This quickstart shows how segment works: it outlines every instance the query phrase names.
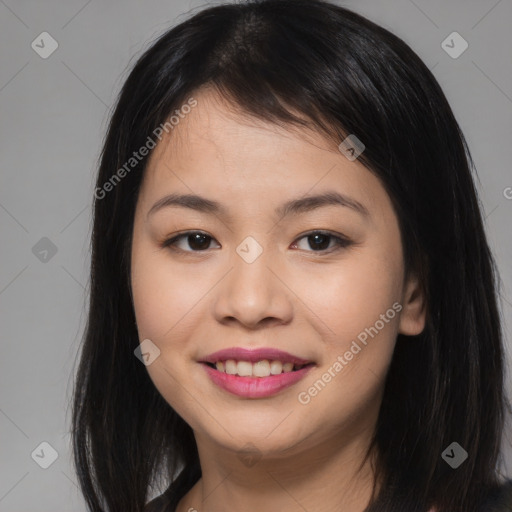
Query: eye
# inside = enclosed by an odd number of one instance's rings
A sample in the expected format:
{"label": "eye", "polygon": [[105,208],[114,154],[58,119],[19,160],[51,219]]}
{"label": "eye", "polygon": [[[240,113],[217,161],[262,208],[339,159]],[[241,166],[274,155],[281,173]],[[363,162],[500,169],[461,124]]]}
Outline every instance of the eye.
{"label": "eye", "polygon": [[[309,247],[313,248],[313,252],[325,252],[329,253],[339,249],[348,247],[353,243],[347,238],[335,235],[333,233],[322,231],[314,231],[304,235],[297,240],[307,239],[306,241]],[[293,243],[292,248],[298,247],[298,242]]]}
{"label": "eye", "polygon": [[[200,252],[209,249],[210,242],[215,239],[203,232],[197,231],[188,231],[163,242],[162,247],[168,247],[174,250],[181,250],[185,252]],[[183,247],[186,243],[193,250],[188,250]],[[183,241],[182,247],[179,246],[179,244]]]}
{"label": "eye", "polygon": [[[208,250],[214,238],[203,232],[199,231],[189,231],[176,236],[163,242],[162,247],[167,247],[173,250],[180,250],[186,252],[200,252]],[[320,252],[329,253],[342,248],[350,246],[352,242],[344,237],[336,235],[330,232],[320,231],[313,231],[302,236],[296,240],[307,239],[308,246],[314,250],[309,252]],[[305,250],[309,250],[299,247],[298,243],[294,242],[291,247]],[[183,246],[188,245],[189,249]]]}

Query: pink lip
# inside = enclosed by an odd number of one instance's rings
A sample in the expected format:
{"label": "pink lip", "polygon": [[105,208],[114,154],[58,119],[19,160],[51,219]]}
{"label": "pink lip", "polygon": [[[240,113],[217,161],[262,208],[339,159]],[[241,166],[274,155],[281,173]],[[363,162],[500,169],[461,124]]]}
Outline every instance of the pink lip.
{"label": "pink lip", "polygon": [[[232,375],[221,372],[203,363],[202,365],[210,378],[214,383],[223,389],[233,394],[247,398],[264,398],[275,394],[301,380],[311,369],[313,365],[306,366],[298,370],[265,377],[243,377],[236,375]],[[241,358],[239,360],[248,360]]]}
{"label": "pink lip", "polygon": [[200,362],[204,362],[215,363],[219,361],[225,361],[231,359],[238,361],[242,361],[257,362],[265,359],[270,361],[274,360],[278,360],[283,363],[290,362],[294,364],[301,365],[307,364],[313,362],[298,357],[286,352],[274,348],[270,348],[247,349],[239,347],[231,347],[233,348],[224,349],[211,354],[205,358],[200,360]]}

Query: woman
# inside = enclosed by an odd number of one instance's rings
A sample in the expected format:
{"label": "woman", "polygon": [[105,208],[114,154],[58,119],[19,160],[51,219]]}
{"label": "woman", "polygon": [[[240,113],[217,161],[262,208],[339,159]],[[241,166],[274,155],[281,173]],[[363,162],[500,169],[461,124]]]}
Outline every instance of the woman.
{"label": "woman", "polygon": [[[499,473],[499,451],[506,407],[503,352],[494,262],[486,240],[465,139],[436,80],[414,52],[399,38],[347,9],[320,0],[262,0],[207,8],[163,35],[137,62],[122,90],[105,140],[95,194],[89,318],[75,388],[73,427],[75,463],[89,510],[128,511],[296,510],[362,512],[469,512],[510,509],[511,489]],[[146,504],[151,489],[170,484],[166,493]]]}

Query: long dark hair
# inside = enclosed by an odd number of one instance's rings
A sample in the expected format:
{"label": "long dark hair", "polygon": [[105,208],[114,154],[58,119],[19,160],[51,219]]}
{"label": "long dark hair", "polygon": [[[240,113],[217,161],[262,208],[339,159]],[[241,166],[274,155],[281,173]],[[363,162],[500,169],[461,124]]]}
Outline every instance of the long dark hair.
{"label": "long dark hair", "polygon": [[[379,178],[393,201],[402,233],[406,270],[419,275],[427,298],[427,324],[423,333],[412,338],[399,334],[372,446],[379,451],[375,471],[384,483],[367,510],[421,512],[435,504],[439,512],[474,511],[488,492],[498,485],[500,444],[506,407],[502,337],[497,300],[499,280],[486,237],[472,174],[474,167],[467,145],[443,92],[431,72],[401,39],[352,11],[320,0],[262,0],[215,6],[203,10],[162,35],[137,61],[120,93],[104,143],[95,196],[88,320],[75,383],[72,420],[74,459],[81,488],[91,511],[141,511],[159,478],[183,494],[201,475],[193,431],[159,394],[142,363],[133,355],[138,339],[130,287],[130,258],[134,211],[148,155],[120,177],[119,171],[139,148],[201,87],[214,87],[240,111],[285,126],[311,127],[338,144],[349,134],[355,134],[367,147],[358,160]],[[455,440],[469,454],[466,462],[453,470],[440,455]]]}

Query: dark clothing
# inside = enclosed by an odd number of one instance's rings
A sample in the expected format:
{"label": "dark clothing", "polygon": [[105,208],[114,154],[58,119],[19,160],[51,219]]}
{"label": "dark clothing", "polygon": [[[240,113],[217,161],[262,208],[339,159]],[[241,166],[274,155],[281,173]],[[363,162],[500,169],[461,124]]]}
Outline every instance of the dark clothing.
{"label": "dark clothing", "polygon": [[[175,512],[177,505],[181,499],[195,483],[195,482],[184,482],[180,485],[175,485],[176,492],[172,491],[171,487],[162,495],[154,499],[146,505],[144,512]],[[512,512],[512,480],[509,480],[497,489],[489,494],[484,505],[480,508],[480,512]]]}

